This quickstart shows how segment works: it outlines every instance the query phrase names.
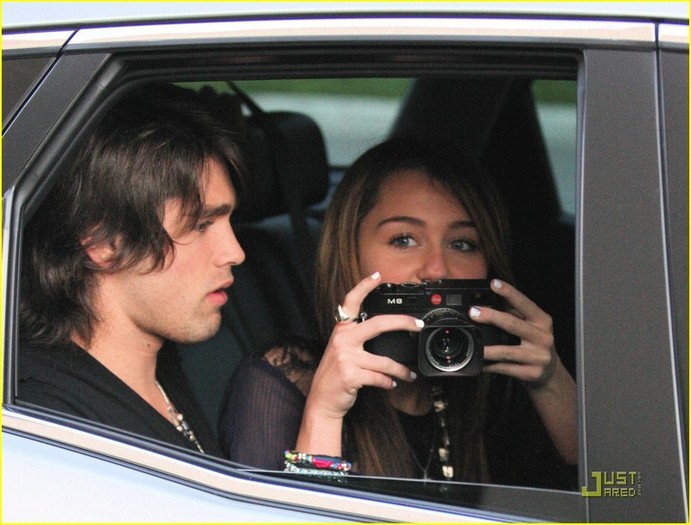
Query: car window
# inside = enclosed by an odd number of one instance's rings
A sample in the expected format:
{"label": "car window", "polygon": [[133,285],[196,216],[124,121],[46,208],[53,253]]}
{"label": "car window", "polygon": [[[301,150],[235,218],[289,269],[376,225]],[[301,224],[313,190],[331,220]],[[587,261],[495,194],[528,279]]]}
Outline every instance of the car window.
{"label": "car window", "polygon": [[304,112],[316,121],[323,133],[329,164],[333,167],[347,167],[364,151],[371,145],[383,141],[391,130],[409,84],[410,79],[364,78],[340,79],[244,81],[237,82],[238,86],[248,94],[266,111],[283,110]]}
{"label": "car window", "polygon": [[573,216],[575,211],[576,137],[577,124],[576,99],[576,83],[572,81],[556,80],[538,80],[533,83],[533,90],[540,123],[544,137],[562,211],[566,214]]}
{"label": "car window", "polygon": [[[226,81],[208,82],[183,82],[179,84],[197,90],[207,87],[218,93],[231,93],[239,88],[263,111],[293,111],[309,116],[318,127],[324,141],[326,159],[330,168],[330,194],[341,179],[344,171],[359,155],[372,145],[383,141],[390,136],[412,80],[404,78],[322,78],[310,79],[238,80],[230,84]],[[328,202],[328,198],[312,206],[312,213],[323,214]],[[244,108],[246,116],[251,112]]]}
{"label": "car window", "polygon": [[[264,111],[298,111],[306,113],[317,122],[324,136],[328,161],[331,167],[341,168],[348,167],[357,156],[371,145],[383,141],[389,136],[411,83],[411,79],[381,78],[344,79],[239,81],[234,83],[250,96]],[[532,90],[552,172],[562,211],[568,215],[573,215],[575,208],[576,131],[576,85],[575,81],[536,79],[532,84]],[[213,85],[216,90],[226,93],[229,89],[225,83],[218,82]]]}
{"label": "car window", "polygon": [[[496,180],[514,218],[517,252],[514,269],[522,290],[547,306],[557,325],[558,347],[565,365],[574,373],[574,317],[571,309],[554,307],[563,301],[565,291],[573,295],[573,231],[554,229],[554,237],[535,236],[535,225],[558,219],[551,211],[558,199],[554,191],[554,177],[572,178],[563,185],[571,187],[570,202],[574,202],[574,152],[547,147],[547,138],[560,145],[575,137],[575,104],[552,107],[546,103],[563,100],[564,84],[572,91],[576,82],[500,75],[490,79],[473,77],[306,79],[298,81],[184,81],[177,85],[195,91],[206,102],[228,111],[239,104],[249,156],[250,185],[263,186],[281,159],[271,147],[273,129],[261,128],[273,114],[279,127],[285,114],[305,116],[324,138],[328,171],[347,169],[362,152],[392,136],[417,130],[436,129],[434,137],[441,145],[464,136],[478,160],[487,163],[488,175]],[[294,320],[311,318],[313,305],[295,301],[308,296],[302,276],[296,280],[291,272],[307,270],[304,264],[291,265],[300,260],[300,245],[286,220],[288,211],[269,207],[261,212],[250,204],[250,213],[264,213],[262,223],[242,217],[235,231],[246,252],[246,262],[234,270],[235,283],[230,290],[230,307],[226,309],[222,331],[210,341],[181,347],[183,369],[211,426],[223,415],[224,388],[232,381],[242,380],[232,374],[242,357],[296,332],[308,339],[316,334],[307,322],[300,327]],[[493,434],[488,437],[494,483],[517,486],[545,486],[570,491],[576,491],[576,467],[564,465],[554,470],[559,461],[524,392],[514,391],[512,404],[500,408],[503,431],[518,436],[509,440]],[[313,159],[316,144],[296,126],[284,139],[293,146],[292,156]],[[312,161],[298,172],[291,172],[289,166],[279,166],[297,181],[305,178],[309,184],[328,174],[312,170]],[[542,248],[541,270],[536,274],[535,263],[528,268],[523,259],[539,244]],[[563,279],[567,286],[557,294],[547,293],[553,288],[543,277],[549,267],[551,278]],[[559,156],[561,175],[554,175],[553,163],[531,161],[545,157],[545,150]],[[275,315],[264,307],[273,306],[282,301],[281,312],[290,311],[283,325],[277,325]],[[530,442],[531,449],[544,450],[535,464],[519,451]],[[489,125],[487,115],[475,109],[487,88],[484,104],[497,116]],[[428,494],[429,500],[444,499],[443,483]],[[308,232],[316,243],[320,227],[319,219]],[[284,299],[270,300],[272,288],[283,290]],[[256,120],[257,105],[268,117]],[[287,242],[277,242],[276,234],[287,235]],[[571,246],[562,260],[562,245]],[[475,141],[475,135],[486,135],[486,141]],[[262,138],[258,146],[252,142],[258,133]],[[523,212],[529,199],[531,216]],[[251,343],[244,342],[241,333],[246,332]],[[437,104],[437,97],[447,103],[444,107]],[[508,92],[495,100],[494,93]],[[317,199],[325,207],[329,200]],[[428,141],[423,133],[417,140]],[[223,436],[222,422],[217,431]],[[467,145],[456,142],[458,149]]]}
{"label": "car window", "polygon": [[[50,59],[42,58],[31,58],[20,60],[7,60],[3,61],[3,68],[6,76],[12,76],[12,82],[5,82],[3,85],[3,115],[10,115],[15,105],[19,103],[28,93],[33,84],[37,82],[40,77],[41,72],[45,70],[50,62]],[[3,120],[3,127],[6,123]]]}

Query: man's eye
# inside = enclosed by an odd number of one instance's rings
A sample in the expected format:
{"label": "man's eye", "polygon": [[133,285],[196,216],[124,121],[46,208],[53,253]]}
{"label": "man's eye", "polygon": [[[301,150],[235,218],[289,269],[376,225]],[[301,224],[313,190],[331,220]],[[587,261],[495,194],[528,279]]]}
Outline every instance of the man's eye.
{"label": "man's eye", "polygon": [[195,226],[195,231],[202,232],[204,232],[212,223],[213,222],[208,220],[203,222],[199,223]]}

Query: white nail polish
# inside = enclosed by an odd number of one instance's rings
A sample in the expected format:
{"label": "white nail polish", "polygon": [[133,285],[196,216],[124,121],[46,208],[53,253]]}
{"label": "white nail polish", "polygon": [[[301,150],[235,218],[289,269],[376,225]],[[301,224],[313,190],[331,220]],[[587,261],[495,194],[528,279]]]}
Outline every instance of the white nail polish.
{"label": "white nail polish", "polygon": [[480,309],[476,307],[471,307],[469,312],[470,316],[474,318],[479,317],[480,313]]}
{"label": "white nail polish", "polygon": [[392,388],[396,388],[397,386],[397,384],[395,380],[393,381],[392,382]]}
{"label": "white nail polish", "polygon": [[420,328],[423,328],[425,325],[424,321],[420,319],[416,319],[415,321],[416,325]]}
{"label": "white nail polish", "polygon": [[411,371],[410,374],[410,379],[413,381],[417,379],[417,374],[413,371]]}
{"label": "white nail polish", "polygon": [[371,275],[371,278],[374,280],[378,280],[380,277],[380,271],[379,273],[378,271]]}
{"label": "white nail polish", "polygon": [[502,288],[502,283],[499,279],[495,279],[492,281],[492,285],[496,288],[498,289]]}

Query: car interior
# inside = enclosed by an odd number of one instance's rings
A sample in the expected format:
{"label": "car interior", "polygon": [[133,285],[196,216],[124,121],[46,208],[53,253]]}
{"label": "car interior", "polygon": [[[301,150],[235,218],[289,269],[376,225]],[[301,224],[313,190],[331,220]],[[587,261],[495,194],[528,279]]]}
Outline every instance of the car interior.
{"label": "car interior", "polygon": [[[223,311],[223,326],[217,335],[208,341],[180,348],[182,367],[212,427],[216,428],[224,392],[236,365],[247,353],[262,352],[288,334],[309,337],[316,333],[312,298],[315,254],[321,222],[331,185],[337,184],[342,168],[329,166],[322,133],[315,121],[306,114],[290,111],[264,111],[246,94],[231,83],[232,93],[218,93],[209,87],[198,90],[199,95],[221,115],[226,115],[240,132],[251,176],[245,206],[240,207],[232,220],[236,234],[247,255],[244,263],[233,270],[235,280]],[[449,78],[422,78],[412,82],[389,136],[411,136],[428,145],[463,151],[482,162],[506,199],[512,231],[514,271],[519,287],[554,318],[556,346],[567,369],[574,373],[574,218],[562,213],[533,98],[530,79],[512,76]],[[539,469],[533,466],[535,485],[549,483]],[[533,438],[527,430],[516,439],[530,443]],[[514,422],[526,430],[528,422]],[[505,415],[512,416],[507,404]]]}

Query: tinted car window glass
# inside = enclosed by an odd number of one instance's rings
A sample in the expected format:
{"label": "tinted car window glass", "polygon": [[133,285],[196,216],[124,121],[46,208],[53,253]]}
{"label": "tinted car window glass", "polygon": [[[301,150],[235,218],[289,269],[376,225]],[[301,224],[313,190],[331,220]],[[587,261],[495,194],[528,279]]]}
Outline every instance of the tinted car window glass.
{"label": "tinted car window glass", "polygon": [[38,79],[43,70],[51,63],[52,59],[40,57],[38,58],[8,59],[3,59],[2,67],[3,69],[2,100],[3,127],[6,123],[5,120],[10,116],[13,109],[21,100],[26,95],[28,91]]}
{"label": "tinted car window glass", "polygon": [[533,89],[538,115],[555,181],[562,210],[565,214],[573,215],[575,211],[575,180],[576,158],[576,85],[575,81],[551,80],[538,80],[533,83]]}
{"label": "tinted car window glass", "polygon": [[282,110],[303,112],[313,118],[318,124],[324,136],[329,164],[334,167],[345,167],[370,146],[384,140],[388,135],[410,81],[406,79],[387,79],[383,78],[350,79],[240,81],[236,84],[251,96],[265,111]]}

